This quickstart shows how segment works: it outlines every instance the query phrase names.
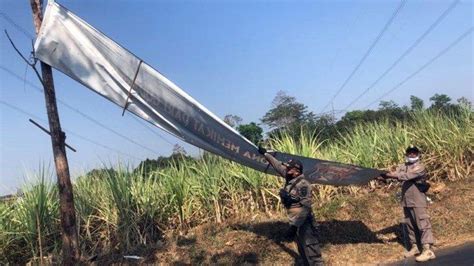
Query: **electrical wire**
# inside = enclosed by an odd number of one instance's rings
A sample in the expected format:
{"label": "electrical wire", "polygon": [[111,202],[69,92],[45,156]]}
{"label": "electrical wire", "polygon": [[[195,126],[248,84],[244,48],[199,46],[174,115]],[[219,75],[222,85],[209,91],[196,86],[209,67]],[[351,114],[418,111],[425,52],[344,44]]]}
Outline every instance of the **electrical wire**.
{"label": "electrical wire", "polygon": [[406,3],[406,0],[402,0],[384,26],[363,56],[358,63],[355,68],[351,71],[350,75],[346,78],[342,85],[340,86],[335,94],[327,104],[321,109],[320,113],[324,112],[326,109],[336,98],[345,87],[359,69],[368,57],[369,57],[373,50],[376,45],[380,40],[389,27],[398,15]]}
{"label": "electrical wire", "polygon": [[[118,150],[108,146],[95,141],[91,139],[71,131],[63,128],[63,131],[78,138],[103,148],[129,157],[138,160],[142,160],[139,158],[124,152]],[[28,117],[33,118],[37,120],[47,124],[48,122],[43,119],[16,106],[6,102],[2,100],[0,100],[0,104],[2,104]]]}
{"label": "electrical wire", "polygon": [[416,39],[414,43],[397,58],[378,78],[359,95],[353,100],[343,109],[347,110],[374,87],[392,70],[409,54],[422,42],[431,31],[437,27],[456,6],[459,2],[459,0],[454,0],[448,7],[425,31],[421,36]]}
{"label": "electrical wire", "polygon": [[400,87],[408,81],[417,75],[422,71],[429,66],[446,53],[455,46],[461,41],[469,35],[473,31],[474,27],[470,27],[469,29],[462,34],[445,48],[424,64],[415,71],[409,75],[404,79],[375,100],[369,104],[362,109],[366,109],[377,102],[385,97]]}
{"label": "electrical wire", "polygon": [[[108,131],[128,141],[129,142],[134,144],[146,150],[158,155],[159,154],[155,151],[139,143],[134,140],[107,126],[88,115],[84,113],[78,109],[68,104],[64,101],[59,98],[57,98],[57,100],[60,104],[73,111],[90,121]],[[24,83],[42,93],[43,89],[30,81],[24,80],[20,76],[9,69],[1,65],[0,64],[0,68],[14,77],[20,80],[24,81]]]}
{"label": "electrical wire", "polygon": [[1,17],[10,24],[23,34],[25,36],[29,39],[31,40],[35,39],[31,33],[27,30],[19,25],[11,18],[5,13],[2,11],[0,11],[0,17]]}

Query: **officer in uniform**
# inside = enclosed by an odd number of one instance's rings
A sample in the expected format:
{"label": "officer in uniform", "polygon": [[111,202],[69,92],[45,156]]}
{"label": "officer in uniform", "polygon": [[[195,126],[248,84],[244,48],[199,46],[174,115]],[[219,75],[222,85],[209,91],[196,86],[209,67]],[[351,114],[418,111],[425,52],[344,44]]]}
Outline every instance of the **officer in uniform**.
{"label": "officer in uniform", "polygon": [[301,162],[297,160],[291,160],[286,163],[283,163],[267,152],[265,148],[259,146],[259,153],[265,156],[267,160],[279,174],[285,178],[286,182],[284,187],[280,191],[281,200],[287,211],[291,228],[290,231],[296,232],[296,241],[300,255],[306,265],[323,265],[316,229],[313,224],[314,221],[311,208],[312,202],[311,184],[305,178],[303,174],[303,166]]}
{"label": "officer in uniform", "polygon": [[425,193],[429,190],[429,185],[426,181],[426,171],[424,166],[419,160],[420,152],[417,147],[411,145],[406,150],[406,162],[398,166],[395,171],[390,172],[384,175],[384,177],[396,179],[402,182],[402,204],[404,212],[404,219],[407,229],[411,246],[410,250],[404,253],[405,257],[413,256],[419,254],[418,243],[422,244],[422,253],[415,260],[421,262],[430,260],[435,258],[435,254],[432,250],[432,246],[434,242],[430,219],[427,210],[427,201]]}

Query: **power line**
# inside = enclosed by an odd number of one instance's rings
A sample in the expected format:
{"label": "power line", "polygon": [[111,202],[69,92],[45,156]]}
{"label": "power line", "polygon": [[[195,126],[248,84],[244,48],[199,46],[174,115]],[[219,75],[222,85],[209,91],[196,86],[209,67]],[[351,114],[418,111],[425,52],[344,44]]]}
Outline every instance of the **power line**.
{"label": "power line", "polygon": [[384,71],[378,78],[359,95],[343,109],[348,109],[361,98],[367,93],[394,68],[415,48],[424,40],[427,35],[441,23],[444,19],[454,8],[459,2],[459,0],[454,0],[448,7],[427,29],[420,37],[391,64],[389,68]]}
{"label": "power line", "polygon": [[374,101],[369,104],[362,109],[366,109],[372,105],[376,103],[404,84],[425,69],[455,46],[461,41],[469,35],[473,31],[474,27],[470,27],[467,31],[460,35],[458,38],[432,58],[411,74],[408,76],[403,80],[397,84]]}
{"label": "power line", "polygon": [[356,25],[360,18],[364,14],[366,10],[362,10],[359,14],[358,13],[354,19],[355,20],[348,21],[346,26],[345,27],[345,33],[342,35],[345,35],[344,41],[340,42],[336,51],[329,64],[328,70],[326,75],[326,78],[331,75],[334,71],[334,66],[340,54],[343,47],[341,44],[347,41],[352,33],[354,29],[354,25]]}
{"label": "power line", "polygon": [[[57,98],[57,101],[64,106],[73,111],[77,113],[88,120],[120,137],[134,144],[155,154],[159,154],[153,150],[145,146],[126,136],[122,134],[117,131],[106,126],[100,122],[86,114],[82,112],[78,109],[68,104],[59,98]],[[22,79],[21,77],[10,70],[1,65],[0,64],[0,68],[6,72],[20,80],[24,81],[27,84],[31,87],[36,89],[37,91],[42,92],[44,92],[42,88],[29,81],[25,80]]]}
{"label": "power line", "polygon": [[174,144],[165,138],[161,135],[146,124],[141,120],[136,117],[137,116],[132,115],[131,117],[138,123],[142,125],[142,126],[146,128],[150,131],[155,135],[162,139],[164,141],[168,143],[168,144],[172,146],[176,145]]}
{"label": "power line", "polygon": [[[58,99],[61,104],[74,111],[87,119],[119,136],[129,141],[138,146],[154,153],[156,152],[130,139],[112,129],[106,127],[101,123],[75,108],[69,105],[62,100]],[[32,87],[36,89],[40,92],[43,92],[42,88],[31,82],[26,80],[26,78],[22,78],[17,74],[6,68],[0,65],[0,69],[1,68],[8,73]],[[6,20],[27,36],[30,34],[23,28],[17,24],[10,18],[2,12],[0,15]],[[159,134],[151,129],[147,127],[147,129],[151,131],[156,135],[172,146],[174,145]],[[146,127],[142,122],[141,125]],[[137,121],[139,120],[134,117]]]}
{"label": "power line", "polygon": [[[89,116],[75,108],[69,105],[60,99],[58,99],[58,102],[89,120],[111,132],[133,143],[134,144],[139,146],[153,153],[158,154],[152,150],[147,147],[142,145],[127,137],[114,130],[107,127],[101,123]],[[30,33],[24,28],[19,25],[5,13],[0,11],[0,16],[4,18],[8,22],[30,39],[34,39],[31,33]],[[43,93],[43,89],[31,82],[26,80],[26,78],[22,78],[18,75],[12,71],[0,65],[0,69],[1,68],[8,73],[13,76],[39,91]],[[156,132],[152,131],[153,133],[161,138],[168,143],[173,146],[170,142]],[[151,130],[150,128],[147,129]]]}
{"label": "power line", "polygon": [[372,52],[377,43],[379,42],[382,37],[394,20],[398,15],[400,11],[404,6],[406,2],[406,0],[401,0],[400,3],[384,26],[363,56],[359,62],[346,79],[329,102],[322,108],[320,112],[323,112],[335,99],[348,83],[361,66]]}
{"label": "power line", "polygon": [[[117,153],[128,156],[128,157],[133,158],[138,160],[142,160],[139,158],[134,156],[127,153],[122,152],[118,150],[105,145],[88,138],[78,134],[66,129],[64,129],[65,132],[76,137],[93,144]],[[16,111],[25,115],[25,116],[35,118],[35,119],[44,123],[48,123],[45,120],[20,108],[16,106],[1,100],[0,99],[0,104],[2,104]]]}
{"label": "power line", "polygon": [[[34,39],[33,35],[27,30],[19,25],[11,18],[5,13],[0,11],[0,16],[4,18],[4,19],[27,37],[31,39]],[[95,123],[117,135],[124,138],[124,136],[117,132],[111,129],[107,128],[96,120],[81,112],[75,108],[67,104],[58,98],[58,102],[81,115],[87,119]],[[27,84],[41,92],[43,92],[43,89],[39,87],[35,84],[31,82],[26,80],[26,77],[22,78],[17,74],[10,70],[0,65],[0,68],[7,72],[11,75],[24,82],[24,84]],[[173,147],[175,145],[172,143],[157,132],[152,129],[134,116],[132,116],[137,122],[167,143]],[[154,151],[133,141],[131,142],[135,144],[154,153]],[[126,139],[130,141],[127,137]],[[25,73],[26,76],[26,70]]]}
{"label": "power line", "polygon": [[9,23],[24,35],[31,40],[35,39],[34,38],[32,34],[27,30],[19,25],[12,19],[6,14],[4,12],[0,11],[0,17],[1,17],[6,21]]}

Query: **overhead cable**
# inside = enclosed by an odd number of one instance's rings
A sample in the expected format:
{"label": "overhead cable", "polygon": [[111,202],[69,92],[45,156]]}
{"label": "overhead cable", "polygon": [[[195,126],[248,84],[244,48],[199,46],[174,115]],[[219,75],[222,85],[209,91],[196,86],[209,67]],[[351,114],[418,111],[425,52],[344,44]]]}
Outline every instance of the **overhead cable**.
{"label": "overhead cable", "polygon": [[[65,132],[78,138],[103,148],[129,157],[138,160],[142,160],[139,158],[124,152],[118,150],[103,144],[95,141],[91,139],[63,128]],[[2,104],[28,117],[30,117],[34,118],[39,121],[42,121],[43,123],[47,123],[47,121],[14,105],[11,104],[4,101],[0,100],[0,104]]]}
{"label": "overhead cable", "polygon": [[404,79],[375,100],[369,104],[362,109],[366,109],[372,105],[376,103],[400,87],[408,81],[417,75],[422,71],[429,66],[446,53],[460,42],[470,34],[471,34],[474,28],[474,27],[470,27],[469,29],[462,34],[445,48],[424,64],[415,71],[409,75]]}
{"label": "overhead cable", "polygon": [[375,39],[371,44],[368,49],[360,60],[356,66],[351,72],[350,74],[345,80],[331,99],[321,110],[320,113],[324,112],[328,106],[332,103],[352,78],[354,75],[362,65],[372,52],[377,43],[379,42],[382,37],[394,20],[398,15],[406,3],[406,0],[402,0],[390,17],[389,19],[383,27]]}
{"label": "overhead cable", "polygon": [[411,53],[413,49],[417,47],[426,37],[429,33],[439,25],[444,19],[454,8],[459,2],[459,0],[454,0],[448,7],[425,31],[421,36],[417,38],[414,43],[397,58],[378,78],[371,84],[359,95],[344,108],[342,109],[348,109],[361,98],[366,94],[374,87],[392,70],[409,54]]}

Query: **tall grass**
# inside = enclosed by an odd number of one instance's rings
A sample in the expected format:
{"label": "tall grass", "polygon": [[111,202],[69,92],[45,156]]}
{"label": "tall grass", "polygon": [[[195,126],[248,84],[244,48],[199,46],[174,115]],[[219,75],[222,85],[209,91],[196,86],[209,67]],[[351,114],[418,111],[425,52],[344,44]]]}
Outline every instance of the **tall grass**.
{"label": "tall grass", "polygon": [[[58,196],[56,187],[50,181],[52,178],[49,169],[42,164],[34,177],[39,183],[29,184],[25,185],[22,189],[24,191],[23,195],[14,202],[10,203],[0,203],[0,233],[0,254],[4,254],[11,257],[20,257],[24,256],[41,258],[49,253],[54,253],[58,246],[59,233],[58,228],[59,221],[58,216]],[[1,264],[6,262],[0,261]]]}
{"label": "tall grass", "polygon": [[[130,170],[122,165],[113,171],[77,179],[74,186],[75,198],[82,249],[87,253],[106,252],[128,252],[140,247],[156,245],[162,239],[164,231],[172,229],[184,230],[205,222],[222,222],[230,217],[261,212],[281,212],[278,196],[278,189],[284,180],[261,173],[213,155],[206,154],[198,160],[178,160],[169,167],[152,172]],[[455,115],[444,115],[425,111],[414,113],[412,121],[404,123],[389,121],[372,124],[359,125],[349,133],[327,143],[321,143],[314,132],[302,132],[298,141],[285,135],[268,143],[275,149],[291,153],[371,167],[388,169],[402,161],[405,147],[410,144],[418,145],[423,150],[423,158],[433,179],[455,180],[472,176],[474,134],[472,111],[466,110]],[[0,203],[0,253],[6,255],[0,259],[0,263],[15,262],[24,262],[29,258],[55,252],[59,243],[58,209],[56,188],[47,181],[49,175],[43,167],[38,173],[38,183],[28,187],[23,196],[14,202]],[[358,194],[359,187],[337,187],[316,185],[314,189],[315,209],[322,203],[330,201],[341,194]]]}
{"label": "tall grass", "polygon": [[406,123],[387,121],[375,124],[368,124],[358,125],[350,134],[343,136],[337,141],[326,147],[320,151],[324,158],[376,168],[388,168],[404,160],[404,150],[408,145],[413,144],[421,148],[423,161],[427,165],[430,177],[434,179],[448,179],[453,180],[468,177],[472,175],[474,147],[474,132],[473,121],[474,117],[472,111],[468,109],[464,109],[454,114],[445,114],[432,111],[421,111],[413,113],[411,122]]}

